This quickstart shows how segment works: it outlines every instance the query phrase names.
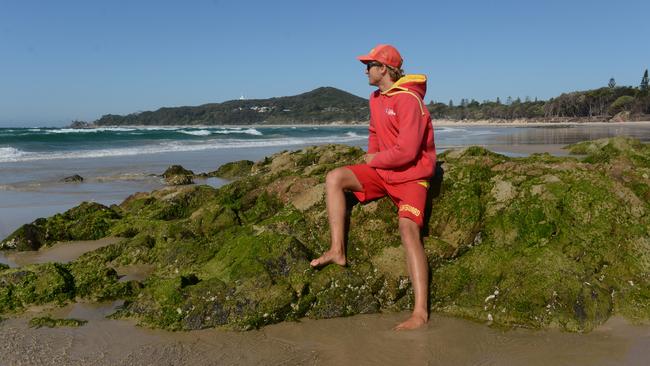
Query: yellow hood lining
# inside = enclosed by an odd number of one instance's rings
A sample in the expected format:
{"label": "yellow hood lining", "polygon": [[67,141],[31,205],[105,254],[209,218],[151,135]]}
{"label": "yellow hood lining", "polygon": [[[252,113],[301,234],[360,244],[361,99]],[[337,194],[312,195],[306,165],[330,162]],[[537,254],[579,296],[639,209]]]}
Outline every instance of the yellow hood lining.
{"label": "yellow hood lining", "polygon": [[417,83],[425,83],[427,80],[426,75],[420,74],[409,74],[411,75],[406,75],[401,78],[394,83],[387,91],[383,92],[382,93],[382,94],[386,94],[390,92],[390,91],[394,89],[403,90],[408,90],[408,89],[401,86],[402,85],[408,83],[416,82]]}
{"label": "yellow hood lining", "polygon": [[418,94],[412,91],[407,88],[400,86],[407,83],[423,83],[427,81],[426,75],[420,74],[410,74],[404,76],[398,80],[387,90],[380,93],[387,96],[405,93],[411,95],[417,99],[419,103],[422,116],[425,115],[425,111],[424,103]]}

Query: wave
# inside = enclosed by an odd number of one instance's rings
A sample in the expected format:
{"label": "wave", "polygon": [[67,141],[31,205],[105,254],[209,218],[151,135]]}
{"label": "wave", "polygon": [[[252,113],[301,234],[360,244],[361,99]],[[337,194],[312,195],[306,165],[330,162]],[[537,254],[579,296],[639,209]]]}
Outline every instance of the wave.
{"label": "wave", "polygon": [[11,147],[5,148],[0,148],[0,163],[42,160],[95,158],[129,156],[175,152],[183,152],[241,148],[257,148],[283,146],[310,145],[329,143],[343,143],[357,141],[367,138],[365,136],[351,135],[347,134],[343,136],[338,135],[304,138],[278,138],[258,140],[230,139],[215,139],[192,143],[181,141],[174,141],[135,147],[72,151],[64,152],[52,152],[42,153],[21,151]]}
{"label": "wave", "polygon": [[12,147],[1,147],[0,150],[0,162],[9,162],[20,161],[20,159],[24,157],[27,153],[18,149],[16,149]]}
{"label": "wave", "polygon": [[180,129],[183,127],[165,127],[157,126],[153,126],[151,127],[135,127],[136,130],[155,131],[175,131]]}
{"label": "wave", "polygon": [[216,134],[245,134],[257,136],[261,136],[264,134],[263,133],[254,128],[243,129],[241,128],[230,128],[228,129],[224,129],[216,131],[213,132]]}
{"label": "wave", "polygon": [[208,136],[212,134],[212,132],[207,130],[195,130],[197,131],[189,130],[178,130],[177,132],[190,135],[199,136]]}
{"label": "wave", "polygon": [[246,129],[240,128],[234,127],[236,128],[226,128],[215,130],[204,129],[198,130],[179,130],[175,132],[197,136],[208,136],[214,134],[219,134],[223,135],[232,134],[244,134],[256,136],[261,136],[264,134],[258,130],[254,128],[250,128]]}
{"label": "wave", "polygon": [[[86,133],[109,132],[128,132],[135,131],[138,129],[132,128],[111,127],[109,128],[103,128],[81,129],[75,129],[69,128],[45,130],[46,133],[51,134],[56,134],[79,133]],[[36,132],[38,131],[33,131]]]}

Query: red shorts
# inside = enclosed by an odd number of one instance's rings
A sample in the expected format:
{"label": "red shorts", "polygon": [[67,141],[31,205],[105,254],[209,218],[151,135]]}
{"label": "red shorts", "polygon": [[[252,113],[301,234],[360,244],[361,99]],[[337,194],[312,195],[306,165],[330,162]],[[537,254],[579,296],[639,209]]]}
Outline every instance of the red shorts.
{"label": "red shorts", "polygon": [[398,208],[398,216],[410,219],[416,223],[419,227],[423,227],[423,217],[425,210],[427,192],[429,184],[426,180],[420,180],[395,184],[388,184],[378,175],[375,169],[365,164],[345,166],[352,171],[363,187],[363,191],[353,192],[357,199],[362,203],[377,199],[388,195]]}

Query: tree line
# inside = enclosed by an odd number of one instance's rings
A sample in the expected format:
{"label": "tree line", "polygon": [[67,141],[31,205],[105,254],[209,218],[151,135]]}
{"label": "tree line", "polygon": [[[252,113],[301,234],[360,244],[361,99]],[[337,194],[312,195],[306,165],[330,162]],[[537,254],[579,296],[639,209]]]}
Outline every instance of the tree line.
{"label": "tree line", "polygon": [[615,80],[611,78],[607,86],[592,90],[564,93],[557,97],[544,101],[532,100],[527,96],[523,102],[520,98],[513,99],[509,97],[503,102],[498,98],[494,101],[487,101],[479,102],[475,100],[462,99],[459,105],[455,105],[451,100],[447,103],[443,103],[431,101],[427,106],[433,118],[442,119],[461,120],[468,119],[473,120],[496,119],[535,119],[582,118],[598,120],[608,120],[622,113],[626,114],[627,118],[642,117],[650,114],[650,93],[648,73],[646,69],[638,87],[622,86],[616,86]]}

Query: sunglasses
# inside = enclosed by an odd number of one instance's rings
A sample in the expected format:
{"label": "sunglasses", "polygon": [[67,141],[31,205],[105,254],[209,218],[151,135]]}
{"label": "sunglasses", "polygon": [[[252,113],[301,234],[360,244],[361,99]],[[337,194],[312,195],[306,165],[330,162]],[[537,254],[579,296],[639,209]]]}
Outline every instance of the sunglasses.
{"label": "sunglasses", "polygon": [[378,62],[370,62],[366,64],[366,70],[368,71],[373,67],[377,66],[381,66],[384,65]]}

